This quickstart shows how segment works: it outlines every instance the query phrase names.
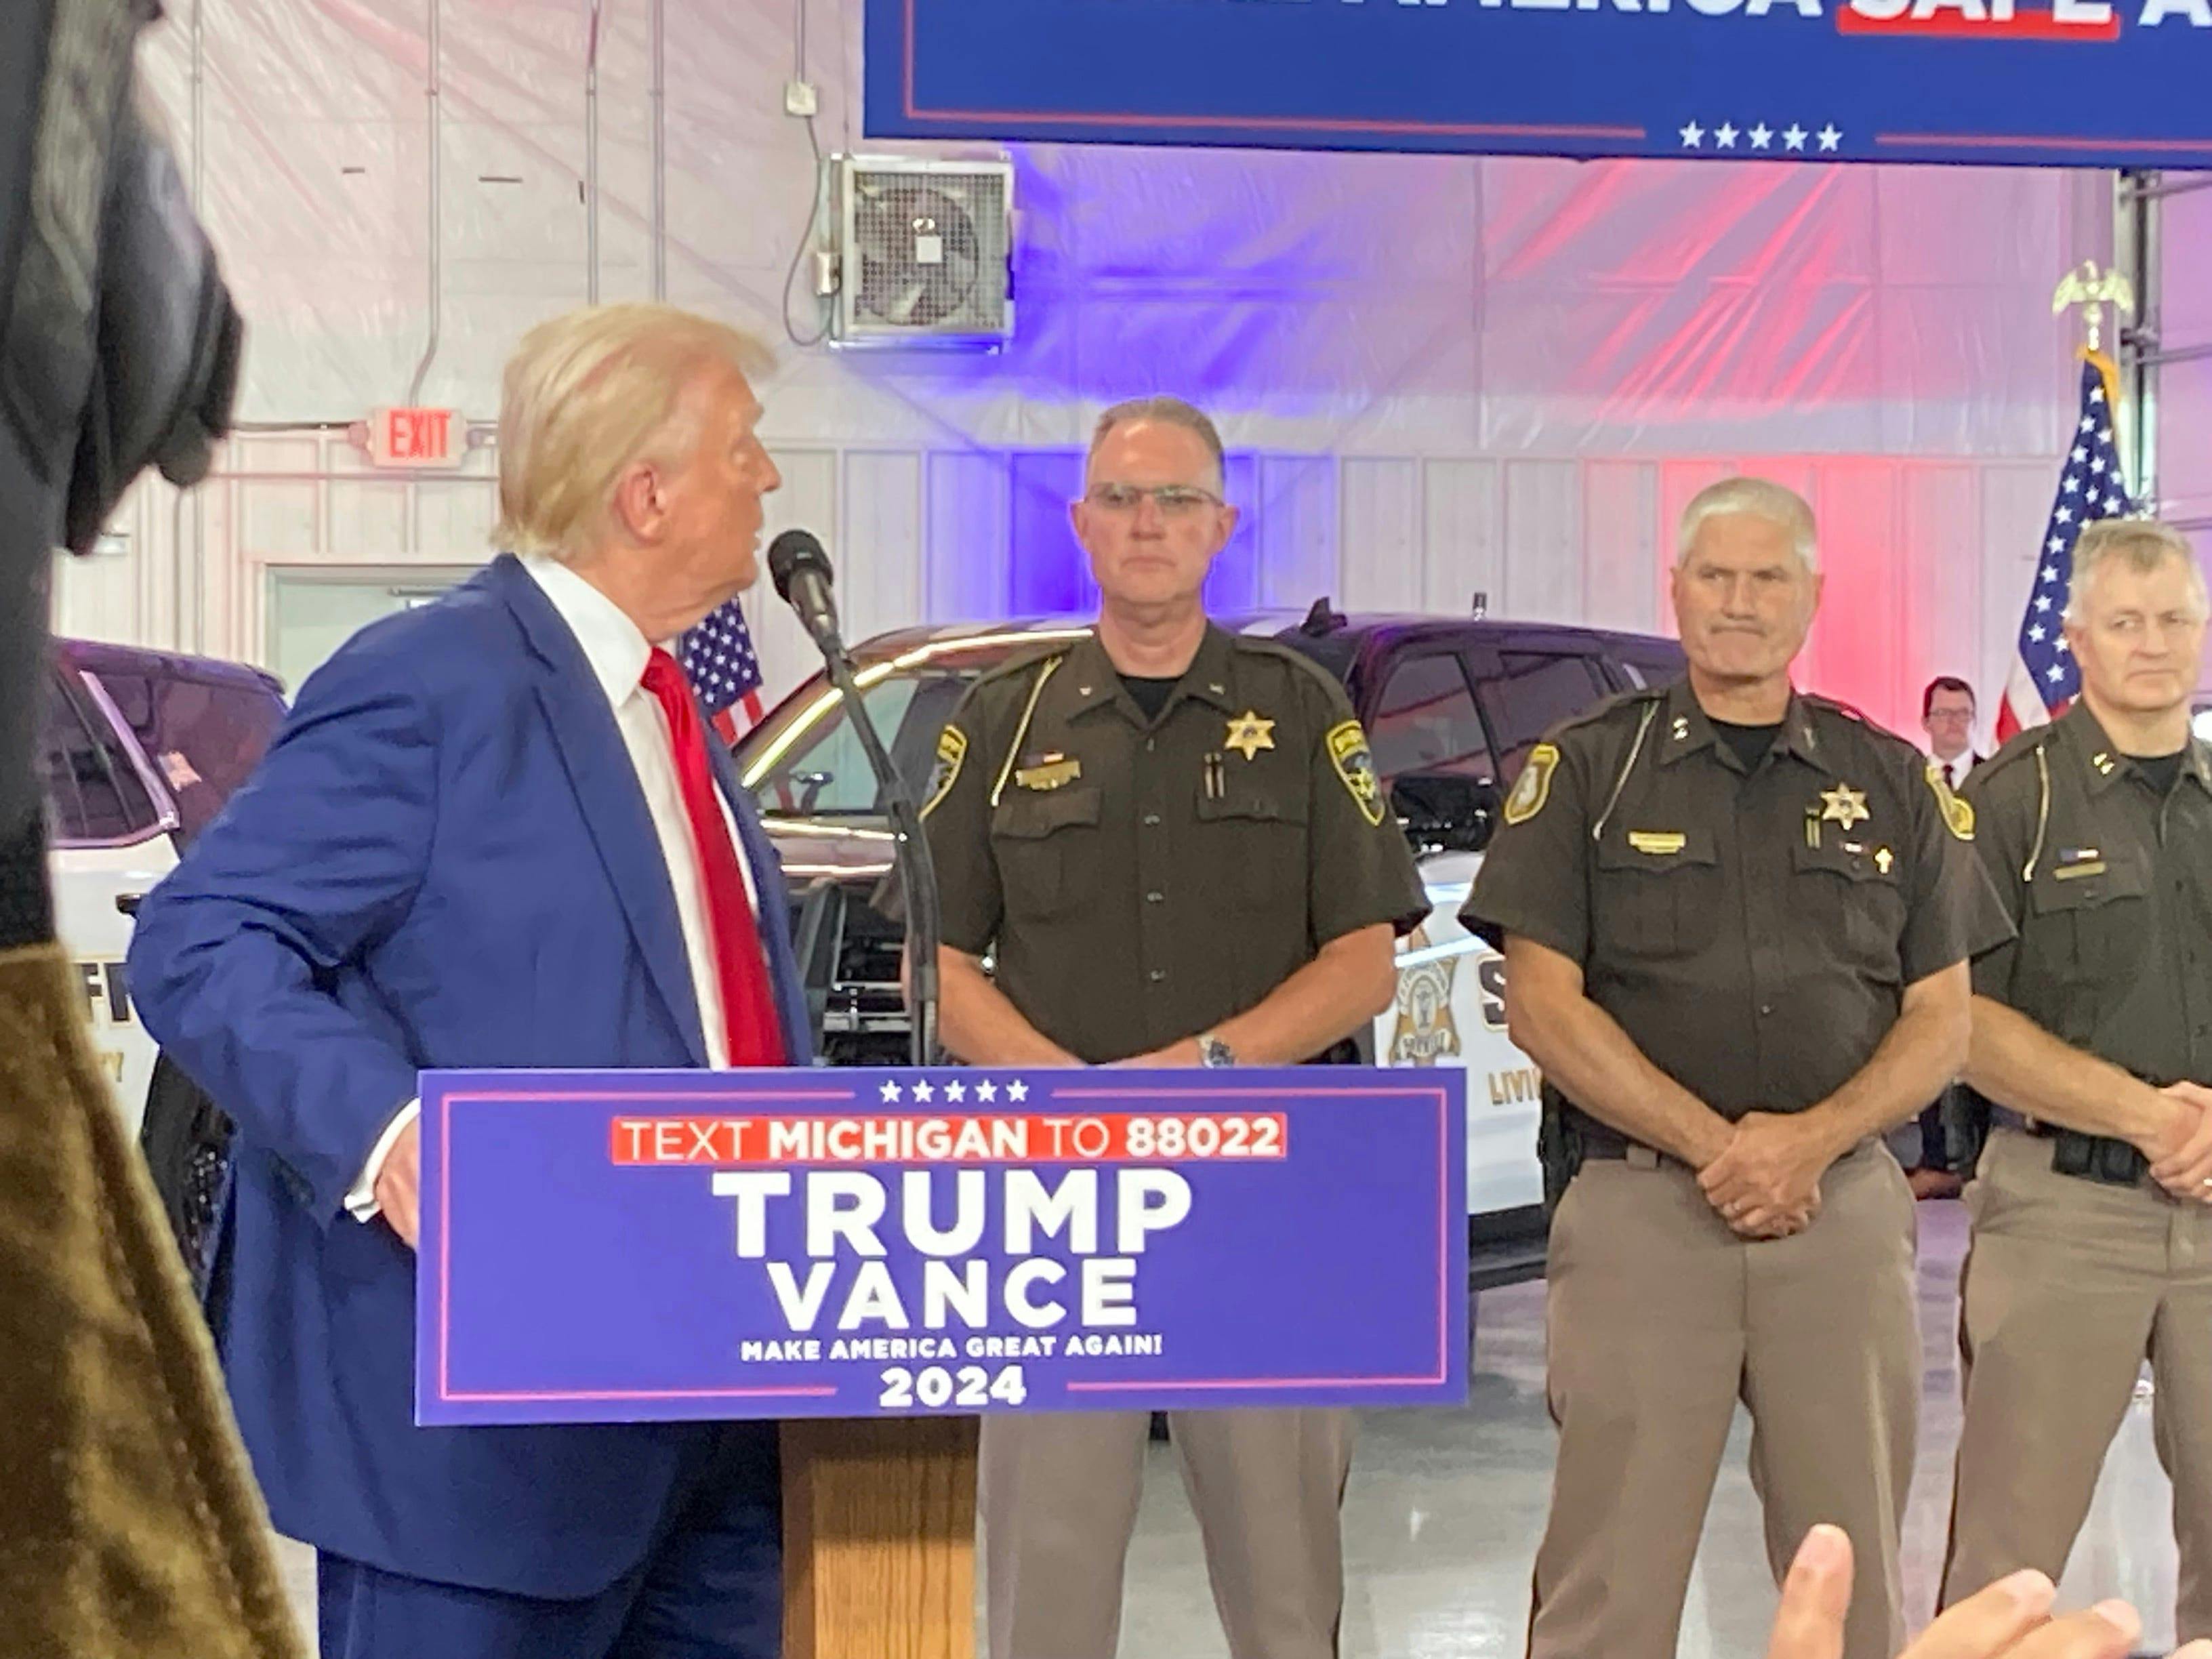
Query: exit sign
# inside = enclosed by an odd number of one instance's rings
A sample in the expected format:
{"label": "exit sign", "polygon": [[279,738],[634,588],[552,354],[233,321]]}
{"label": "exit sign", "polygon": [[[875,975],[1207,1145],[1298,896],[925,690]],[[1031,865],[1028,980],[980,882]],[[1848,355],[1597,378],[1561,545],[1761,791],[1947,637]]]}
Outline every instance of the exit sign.
{"label": "exit sign", "polygon": [[372,463],[383,467],[448,467],[457,465],[465,444],[465,428],[458,410],[441,408],[399,407],[372,410],[368,424],[368,448]]}

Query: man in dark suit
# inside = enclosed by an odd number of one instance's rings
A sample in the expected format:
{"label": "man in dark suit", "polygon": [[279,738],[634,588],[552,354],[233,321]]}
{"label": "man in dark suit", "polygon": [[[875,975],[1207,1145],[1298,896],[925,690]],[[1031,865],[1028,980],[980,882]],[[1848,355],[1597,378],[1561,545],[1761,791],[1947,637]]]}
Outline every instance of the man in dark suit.
{"label": "man in dark suit", "polygon": [[437,603],[366,628],[309,679],[264,765],[141,909],[129,966],[148,1029],[238,1121],[233,1273],[217,1334],[239,1421],[278,1528],[316,1545],[325,1659],[637,1659],[674,1655],[774,1659],[780,1647],[779,1485],[774,1425],[709,1424],[418,1430],[411,1421],[422,1067],[686,1067],[806,1063],[808,1036],[777,866],[720,744],[712,744],[665,642],[754,581],[763,496],[781,481],[756,432],[760,348],[723,325],[663,307],[623,304],[575,312],[533,329],[506,368],[500,428],[501,556]]}
{"label": "man in dark suit", "polygon": [[[1973,1104],[1965,1091],[1955,1085],[1919,1114],[1917,1154],[1902,1157],[1914,1195],[1922,1199],[1958,1197],[1979,1147],[1980,1127],[1973,1116]],[[1932,679],[1923,690],[1922,720],[1932,769],[1948,788],[1955,791],[1985,758],[1972,748],[1978,706],[1970,684],[1956,677],[1943,674]],[[1898,1132],[1906,1141],[1913,1139],[1910,1127]],[[1916,1150],[1908,1145],[1900,1149],[1909,1155]]]}

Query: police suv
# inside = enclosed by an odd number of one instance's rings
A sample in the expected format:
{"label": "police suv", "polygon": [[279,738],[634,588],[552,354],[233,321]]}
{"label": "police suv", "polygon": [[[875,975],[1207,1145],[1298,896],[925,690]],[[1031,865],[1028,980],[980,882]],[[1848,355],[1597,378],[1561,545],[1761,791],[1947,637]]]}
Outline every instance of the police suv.
{"label": "police suv", "polygon": [[[1421,616],[1343,616],[1322,599],[1304,617],[1281,613],[1223,618],[1229,628],[1278,639],[1322,665],[1343,684],[1370,736],[1376,769],[1417,854],[1432,907],[1427,922],[1400,946],[1397,1000],[1373,1030],[1373,1055],[1385,1066],[1462,1066],[1468,1074],[1468,1193],[1478,1288],[1541,1273],[1541,1181],[1535,1154],[1539,1074],[1506,1037],[1503,961],[1456,921],[1502,804],[1529,751],[1549,726],[1615,692],[1676,678],[1684,660],[1673,641],[1575,628]],[[902,932],[870,908],[867,897],[891,861],[892,843],[872,775],[836,690],[819,675],[799,688],[741,740],[736,753],[799,896],[799,950],[824,1054],[836,1064],[903,1065],[908,1033],[899,985]],[[1041,620],[891,632],[855,650],[860,689],[902,775],[917,793],[927,781],[939,733],[969,684],[1017,652],[1085,631],[1081,622]]]}
{"label": "police suv", "polygon": [[81,980],[94,1045],[133,1133],[137,1130],[155,1066],[155,1047],[136,1017],[124,968],[131,920],[137,901],[176,864],[179,852],[255,766],[284,712],[280,682],[252,668],[185,655],[73,640],[56,641],[44,683],[39,747],[49,823],[57,933]]}

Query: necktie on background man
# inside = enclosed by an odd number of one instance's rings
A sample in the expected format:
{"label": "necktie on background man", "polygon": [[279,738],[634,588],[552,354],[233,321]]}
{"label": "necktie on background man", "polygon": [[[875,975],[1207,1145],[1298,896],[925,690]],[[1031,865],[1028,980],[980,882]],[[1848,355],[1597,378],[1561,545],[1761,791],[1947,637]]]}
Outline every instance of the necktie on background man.
{"label": "necktie on background man", "polygon": [[731,711],[733,706],[743,708],[749,725],[757,724],[763,713],[759,696],[762,677],[756,651],[738,599],[733,598],[710,613],[684,635],[681,643],[681,667],[714,728],[726,746],[733,745],[740,734]]}
{"label": "necktie on background man", "polygon": [[2045,723],[2061,714],[2080,690],[2079,672],[2063,636],[2061,616],[2070,584],[2073,548],[2084,526],[2100,520],[2131,514],[2136,509],[2128,495],[2114,432],[2118,380],[2116,366],[2101,353],[2084,352],[2079,415],[2040,551],[2035,582],[2027,602],[2011,670],[1997,713],[1996,736],[2000,744],[2027,726]]}
{"label": "necktie on background man", "polygon": [[668,720],[679,787],[700,860],[714,958],[724,1008],[727,1063],[733,1066],[781,1065],[786,1058],[764,951],[732,838],[726,823],[710,769],[705,733],[692,693],[673,657],[656,647],[650,655],[641,684],[659,702]]}

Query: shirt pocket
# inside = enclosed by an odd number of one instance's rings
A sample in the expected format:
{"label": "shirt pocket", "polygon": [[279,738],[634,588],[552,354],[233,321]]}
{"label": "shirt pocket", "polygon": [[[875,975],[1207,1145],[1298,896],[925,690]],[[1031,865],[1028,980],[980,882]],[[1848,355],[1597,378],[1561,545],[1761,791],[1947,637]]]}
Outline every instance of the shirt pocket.
{"label": "shirt pocket", "polygon": [[1823,836],[1820,845],[1795,844],[1792,855],[1795,880],[1791,895],[1793,918],[1814,940],[1829,942],[1850,969],[1879,983],[1902,983],[1901,944],[1906,910],[1893,852],[1887,871],[1878,850]]}
{"label": "shirt pocket", "polygon": [[1082,909],[1097,890],[1102,793],[1097,786],[1072,786],[1051,792],[1010,792],[994,813],[990,834],[1000,878],[1003,908],[1009,921],[1016,923],[1061,918]]}
{"label": "shirt pocket", "polygon": [[1212,893],[1223,896],[1247,908],[1267,908],[1292,900],[1303,906],[1308,891],[1308,803],[1304,797],[1254,783],[1229,786],[1218,799],[1200,791],[1195,815],[1201,826],[1200,847],[1191,872]]}
{"label": "shirt pocket", "polygon": [[2135,860],[2121,858],[2048,866],[2038,871],[2028,890],[2029,921],[2022,934],[2031,971],[2049,975],[2071,986],[2124,980],[2148,940],[2145,871]]}
{"label": "shirt pocket", "polygon": [[1723,896],[1717,845],[1712,832],[1704,828],[1664,832],[1610,828],[1597,843],[1592,926],[1595,954],[1629,960],[1658,960],[1693,954],[1707,948],[1717,935]]}

